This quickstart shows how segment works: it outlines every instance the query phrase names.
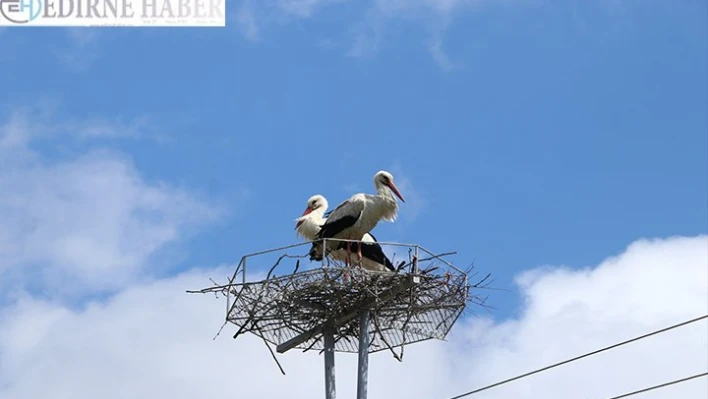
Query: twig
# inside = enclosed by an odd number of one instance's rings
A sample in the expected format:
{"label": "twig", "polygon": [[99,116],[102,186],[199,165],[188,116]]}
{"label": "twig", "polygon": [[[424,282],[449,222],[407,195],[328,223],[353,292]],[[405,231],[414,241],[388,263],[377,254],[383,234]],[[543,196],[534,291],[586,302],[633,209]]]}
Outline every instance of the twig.
{"label": "twig", "polygon": [[450,252],[444,253],[427,258],[419,259],[418,262],[430,261],[432,260],[441,258],[445,256],[458,254],[457,253],[456,251],[452,251],[454,252]]}
{"label": "twig", "polygon": [[272,267],[269,271],[267,275],[266,280],[270,279],[271,274],[274,270],[284,258],[303,258],[306,256],[304,255],[295,255],[283,254],[283,255],[279,257],[277,261]]}
{"label": "twig", "polygon": [[252,323],[252,321],[250,318],[244,322],[236,333],[234,334],[233,339],[237,338],[246,328],[246,326],[250,323]]}
{"label": "twig", "polygon": [[382,333],[378,323],[376,315],[372,314],[372,319],[376,328],[377,332],[379,332],[379,335],[384,343],[391,352],[394,358],[400,362],[402,362],[402,358],[395,352],[393,348],[388,342],[385,337],[385,334]]}
{"label": "twig", "polygon": [[482,285],[491,277],[491,273],[488,273],[484,278],[472,286],[475,288],[487,288],[485,287],[490,283],[487,283],[487,285]]}
{"label": "twig", "polygon": [[313,340],[312,344],[311,344],[306,348],[303,351],[303,353],[308,351],[312,349],[320,340],[323,336],[322,335]]}
{"label": "twig", "polygon": [[[263,336],[261,330],[261,334],[260,336],[265,345],[268,349],[274,361],[275,361],[283,375],[286,375],[285,371],[281,365],[272,349],[266,340]],[[256,325],[255,321],[254,323],[254,327],[259,329],[260,332],[260,330]]]}
{"label": "twig", "polygon": [[225,285],[217,285],[212,287],[206,288],[199,290],[186,290],[186,293],[203,293],[201,294],[212,292],[217,292],[232,286],[231,284],[227,284]]}
{"label": "twig", "polygon": [[217,340],[216,339],[220,334],[221,332],[228,322],[226,320],[219,329],[215,336],[214,335],[213,340]]}

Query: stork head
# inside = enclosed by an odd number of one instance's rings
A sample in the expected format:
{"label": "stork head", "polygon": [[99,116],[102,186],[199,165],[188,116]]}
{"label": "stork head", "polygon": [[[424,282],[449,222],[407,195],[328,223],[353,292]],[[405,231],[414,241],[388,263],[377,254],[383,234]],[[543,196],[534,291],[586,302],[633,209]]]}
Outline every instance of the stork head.
{"label": "stork head", "polygon": [[323,213],[325,212],[328,206],[328,202],[324,196],[318,194],[313,196],[309,198],[307,202],[306,209],[302,216],[304,216],[315,210],[319,210]]}
{"label": "stork head", "polygon": [[307,216],[316,211],[316,214],[323,215],[329,205],[325,197],[321,195],[314,195],[307,200],[306,208],[300,217],[296,219],[296,224],[295,229],[297,230],[306,220],[313,216]]}
{"label": "stork head", "polygon": [[316,211],[320,214],[324,214],[328,206],[328,203],[325,197],[321,195],[314,195],[307,200],[306,208],[302,214],[297,220],[295,229],[299,228],[305,220],[307,215],[308,215],[314,211]]}
{"label": "stork head", "polygon": [[374,179],[374,184],[377,190],[383,189],[385,187],[389,188],[402,202],[405,202],[404,198],[403,198],[398,189],[394,183],[394,179],[392,174],[386,171],[382,170],[375,174]]}

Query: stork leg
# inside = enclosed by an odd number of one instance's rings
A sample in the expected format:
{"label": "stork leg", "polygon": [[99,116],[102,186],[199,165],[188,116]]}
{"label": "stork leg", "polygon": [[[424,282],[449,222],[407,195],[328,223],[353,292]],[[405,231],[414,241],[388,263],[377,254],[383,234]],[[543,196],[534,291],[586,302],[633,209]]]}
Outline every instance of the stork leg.
{"label": "stork leg", "polygon": [[358,245],[357,253],[359,262],[359,267],[361,270],[363,258],[362,253],[361,246],[362,248],[362,244],[361,241]]}
{"label": "stork leg", "polygon": [[347,241],[347,255],[345,264],[348,268],[351,264],[351,247],[350,245],[351,243]]}
{"label": "stork leg", "polygon": [[345,266],[344,279],[345,283],[348,282],[349,278],[349,270],[351,263],[351,249],[350,245],[351,243],[347,241],[347,256],[345,262]]}

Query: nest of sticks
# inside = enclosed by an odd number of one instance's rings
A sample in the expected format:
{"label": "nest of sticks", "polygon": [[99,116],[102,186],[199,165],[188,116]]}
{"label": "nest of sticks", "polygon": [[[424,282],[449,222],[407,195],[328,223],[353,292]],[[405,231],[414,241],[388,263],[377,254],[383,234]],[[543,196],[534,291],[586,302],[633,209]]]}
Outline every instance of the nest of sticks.
{"label": "nest of sticks", "polygon": [[213,286],[189,293],[204,293],[213,292],[227,297],[228,309],[225,324],[229,322],[239,327],[233,338],[249,332],[263,339],[275,360],[275,355],[268,343],[275,345],[280,353],[296,348],[306,351],[324,349],[323,331],[328,330],[333,333],[336,352],[359,352],[360,313],[368,311],[370,343],[369,353],[388,349],[397,360],[402,361],[405,345],[430,339],[443,339],[470,303],[486,307],[486,297],[477,296],[477,291],[488,287],[490,275],[486,275],[474,284],[470,283],[470,270],[461,271],[442,259],[445,254],[418,260],[413,255],[408,263],[403,261],[396,272],[376,272],[335,264],[299,272],[301,259],[297,259],[293,272],[275,277],[270,276],[284,258],[302,258],[284,253],[271,268],[266,279],[253,282],[233,283]]}

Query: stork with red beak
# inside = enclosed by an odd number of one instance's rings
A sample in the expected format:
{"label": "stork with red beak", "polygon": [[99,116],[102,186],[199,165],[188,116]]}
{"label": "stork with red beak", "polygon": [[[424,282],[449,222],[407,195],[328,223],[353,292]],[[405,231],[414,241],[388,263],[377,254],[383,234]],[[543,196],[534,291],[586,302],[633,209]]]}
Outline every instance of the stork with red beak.
{"label": "stork with red beak", "polygon": [[[316,237],[318,239],[331,238],[361,241],[364,235],[368,233],[382,220],[393,222],[397,218],[398,205],[395,194],[402,202],[406,202],[394,183],[394,179],[391,173],[382,170],[376,173],[373,179],[377,194],[375,195],[360,193],[353,196],[336,207],[325,221]],[[311,256],[316,259],[322,259],[322,242],[315,242],[311,251]],[[325,253],[329,253],[339,247],[340,242],[334,241],[328,241]],[[360,266],[362,259],[361,246],[357,246],[357,253]],[[347,259],[350,264],[351,245],[347,242]]]}
{"label": "stork with red beak", "polygon": [[305,210],[302,214],[296,221],[296,226],[295,228],[297,235],[306,240],[311,241],[315,240],[317,235],[325,221],[324,214],[328,207],[328,202],[324,196],[318,194],[313,196],[308,199]]}
{"label": "stork with red beak", "polygon": [[[323,195],[313,195],[307,202],[306,208],[301,217],[296,220],[296,228],[297,235],[309,241],[315,240],[322,226],[326,220],[323,216],[329,204]],[[352,243],[350,244],[362,252],[363,257],[361,265],[364,269],[375,271],[395,271],[396,269],[390,260],[385,254],[373,235],[366,233],[362,239],[363,243],[360,250],[359,248],[360,243]],[[347,261],[346,242],[338,242],[339,247],[329,255],[333,258],[342,261]],[[323,260],[321,258],[312,260]]]}

